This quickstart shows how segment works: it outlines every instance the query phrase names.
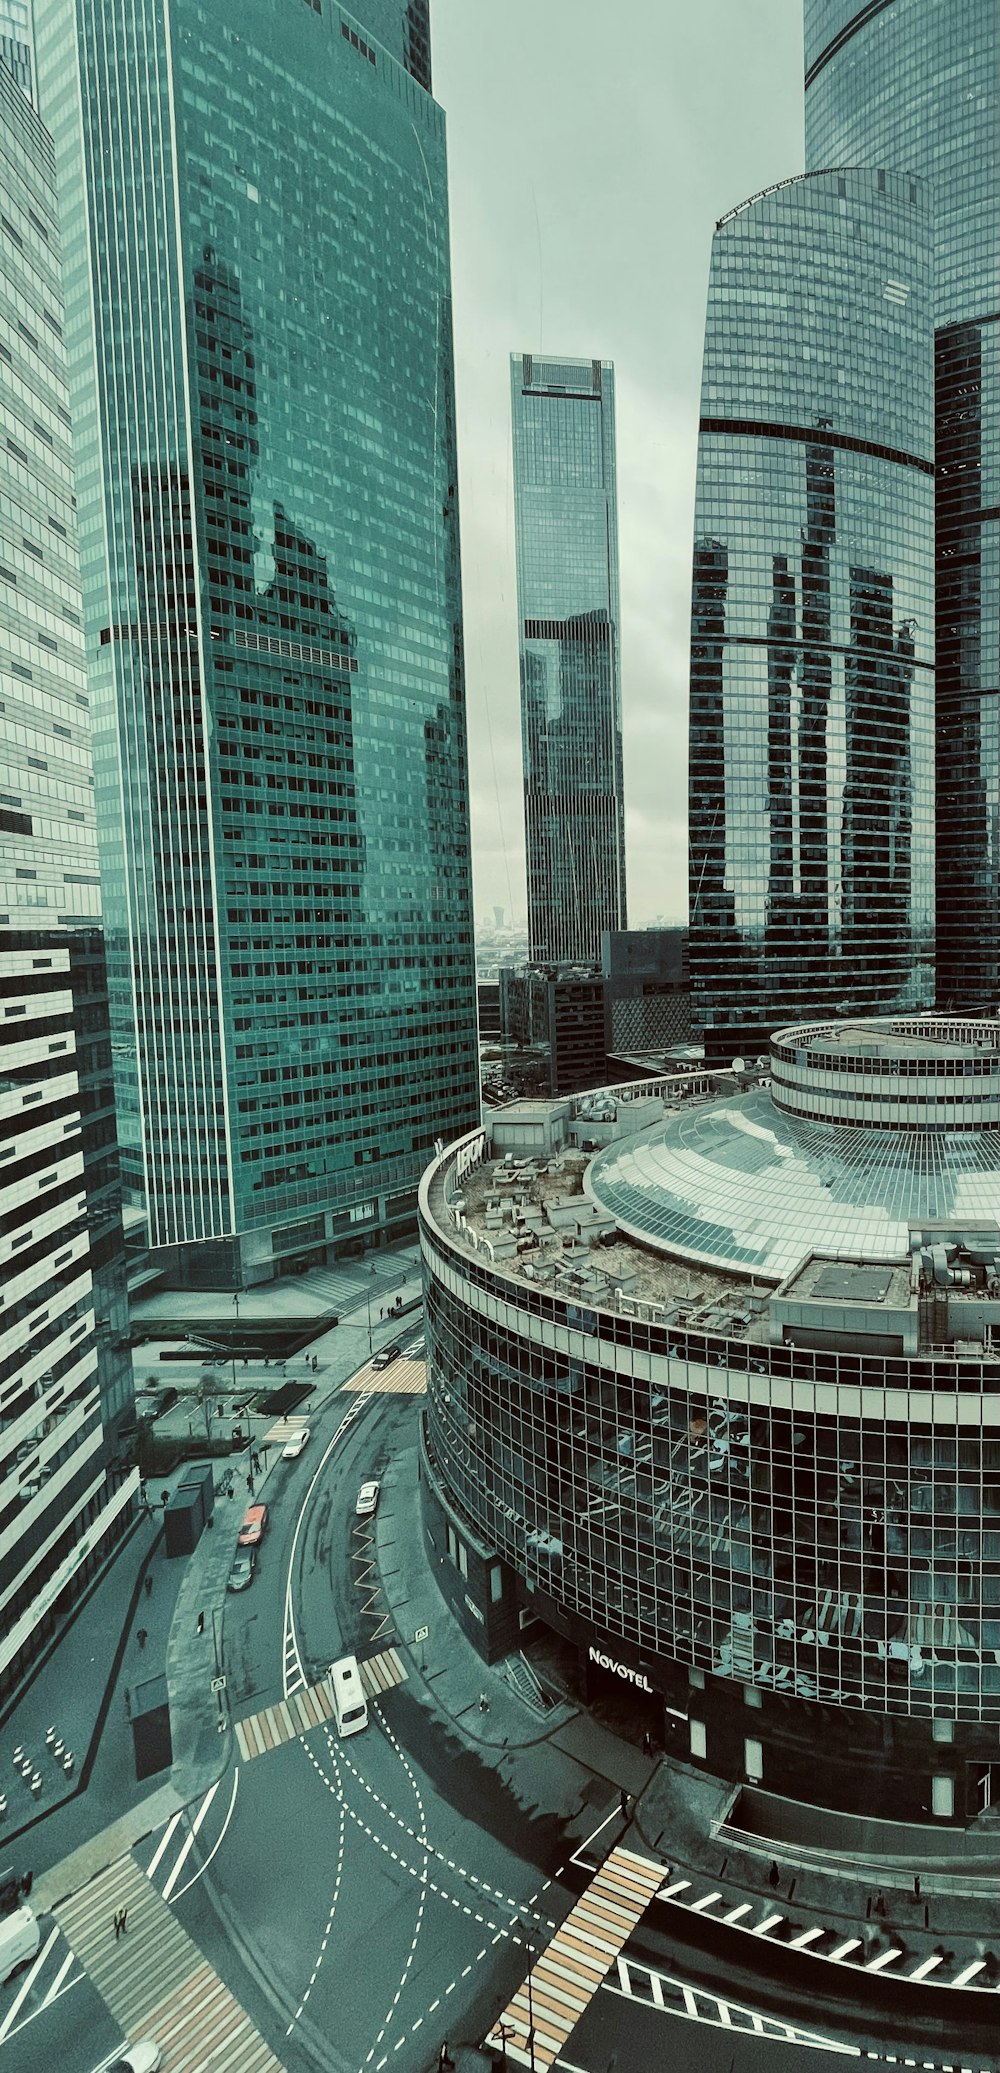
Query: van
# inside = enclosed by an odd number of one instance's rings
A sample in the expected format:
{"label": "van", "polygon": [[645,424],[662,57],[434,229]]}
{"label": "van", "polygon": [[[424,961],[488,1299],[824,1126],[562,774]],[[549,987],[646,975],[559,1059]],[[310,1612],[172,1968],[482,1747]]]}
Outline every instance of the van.
{"label": "van", "polygon": [[41,1941],[39,1922],[30,1906],[23,1906],[0,1918],[0,1984],[4,1983],[36,1957]]}
{"label": "van", "polygon": [[328,1673],[328,1684],[334,1711],[334,1718],[339,1736],[343,1738],[360,1731],[368,1725],[368,1708],[365,1693],[361,1681],[356,1657],[352,1655],[339,1660],[330,1666]]}

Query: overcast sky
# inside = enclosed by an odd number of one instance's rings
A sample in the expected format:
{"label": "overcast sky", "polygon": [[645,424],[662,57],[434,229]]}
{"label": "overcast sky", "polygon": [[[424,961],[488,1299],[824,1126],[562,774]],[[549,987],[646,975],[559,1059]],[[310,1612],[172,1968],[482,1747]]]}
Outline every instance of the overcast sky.
{"label": "overcast sky", "polygon": [[432,0],[434,87],[448,117],[476,917],[498,904],[520,919],[525,902],[508,381],[508,353],[525,350],[612,359],[616,368],[629,924],[686,919],[686,759],[689,589],[697,418],[707,273],[713,224],[728,208],[803,166],[801,0],[602,0]]}

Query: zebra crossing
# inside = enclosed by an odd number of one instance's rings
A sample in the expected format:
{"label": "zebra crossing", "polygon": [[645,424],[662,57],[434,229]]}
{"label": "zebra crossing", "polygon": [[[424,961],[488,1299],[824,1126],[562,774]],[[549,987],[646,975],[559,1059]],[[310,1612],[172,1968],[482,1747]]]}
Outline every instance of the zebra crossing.
{"label": "zebra crossing", "polygon": [[[195,2065],[212,2068],[212,2073],[284,2073],[284,2069],[249,2018],[130,1854],[118,1860],[53,1910],[54,1918],[74,1954],[128,2040],[154,2036],[160,2047],[162,2073],[181,2073]],[[115,1915],[124,1909],[127,1925],[121,1937],[115,1936]]]}
{"label": "zebra crossing", "polygon": [[385,1394],[424,1394],[426,1390],[426,1356],[408,1356],[404,1355],[382,1370],[374,1370],[370,1360],[342,1385],[344,1393]]}
{"label": "zebra crossing", "polygon": [[[332,1717],[333,1707],[324,1678],[319,1683],[301,1688],[284,1699],[236,1722],[235,1731],[240,1754],[244,1762],[248,1762],[328,1721]],[[407,1679],[406,1667],[396,1648],[390,1647],[358,1664],[361,1681],[367,1697],[373,1699]]]}
{"label": "zebra crossing", "polygon": [[620,1846],[609,1855],[539,1957],[486,2038],[486,2047],[505,2051],[508,2060],[548,2073],[613,1965],[662,1882],[663,1866]]}
{"label": "zebra crossing", "polygon": [[857,2046],[812,2031],[770,2015],[762,2014],[664,1973],[619,1953],[615,1967],[605,1982],[609,1990],[664,2012],[731,2031],[738,2031],[786,2043],[822,2048],[829,2053],[859,2057]]}

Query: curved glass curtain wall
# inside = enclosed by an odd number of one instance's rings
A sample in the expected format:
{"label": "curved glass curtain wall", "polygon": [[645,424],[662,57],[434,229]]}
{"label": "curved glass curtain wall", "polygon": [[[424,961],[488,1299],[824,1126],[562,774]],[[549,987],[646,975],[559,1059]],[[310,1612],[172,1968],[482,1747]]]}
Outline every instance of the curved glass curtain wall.
{"label": "curved glass curtain wall", "polygon": [[[931,1363],[885,1362],[885,1415],[858,1416],[858,1394],[834,1385],[861,1365],[829,1355],[800,1356],[795,1365],[818,1379],[811,1408],[784,1408],[764,1378],[789,1373],[789,1350],[702,1340],[601,1316],[602,1346],[592,1336],[599,1319],[538,1297],[503,1275],[466,1265],[424,1229],[428,1340],[428,1442],[434,1470],[473,1529],[537,1589],[599,1629],[675,1660],[807,1699],[895,1714],[1000,1720],[1000,1429],[993,1395],[964,1400],[960,1423],[940,1426],[907,1411],[907,1381]],[[748,1406],[727,1395],[729,1354],[760,1398]],[[666,1356],[648,1380],[649,1350]]]}
{"label": "curved glass curtain wall", "polygon": [[921,176],[934,226],[934,272],[937,498],[937,680],[938,714],[937,941],[938,998],[944,1007],[989,1006],[997,1003],[1000,966],[1000,854],[994,832],[1000,812],[1000,314],[1000,10],[992,0],[892,0],[889,5],[845,6],[841,0],[806,0],[806,160],[812,166],[868,164]]}
{"label": "curved glass curtain wall", "polygon": [[693,574],[690,768],[690,970],[709,1050],[745,1048],[783,1019],[920,1007],[932,1000],[933,857],[933,411],[929,234],[917,183],[859,170],[799,179],[733,213],[714,239],[703,374]]}

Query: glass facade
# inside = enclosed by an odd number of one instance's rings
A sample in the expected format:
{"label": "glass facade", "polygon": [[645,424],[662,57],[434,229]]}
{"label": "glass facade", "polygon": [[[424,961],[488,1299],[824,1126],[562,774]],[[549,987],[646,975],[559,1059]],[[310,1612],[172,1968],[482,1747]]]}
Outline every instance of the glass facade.
{"label": "glass facade", "polygon": [[847,169],[793,180],[722,219],[714,239],[703,374],[694,549],[689,769],[691,981],[709,1055],[760,1048],[776,1022],[818,1012],[855,1014],[925,1006],[933,999],[934,605],[934,451],[931,236],[920,187],[910,177]]}
{"label": "glass facade", "polygon": [[131,1404],[132,1386],[82,622],[52,142],[12,76],[0,62],[0,764],[0,1328],[0,1696],[16,1682],[51,1627],[55,1605],[83,1581],[129,1515],[138,1477],[122,1463],[114,1431]]}
{"label": "glass facade", "polygon": [[1000,397],[1000,10],[989,0],[894,0],[883,6],[845,4],[846,0],[806,0],[806,162],[816,166],[865,163],[920,175],[934,221],[938,771],[937,876],[937,996],[943,1006],[995,1006],[1000,995],[1000,849],[996,835],[1000,795]]}
{"label": "glass facade", "polygon": [[318,1254],[358,1220],[385,1225],[412,1209],[428,1149],[478,1111],[444,122],[411,47],[427,9],[374,3],[357,18],[306,4],[130,0],[38,0],[36,34],[42,107],[55,135],[68,243],[67,322],[74,381],[82,564],[123,1151],[127,1183],[148,1205],[151,1243],[172,1248],[193,1278],[265,1279],[279,1255]]}
{"label": "glass facade", "polygon": [[533,962],[599,964],[602,931],[626,926],[619,634],[620,621],[613,367],[608,363],[572,359],[556,361],[525,354],[511,356],[514,489],[527,867],[529,956]]}
{"label": "glass facade", "polygon": [[31,11],[29,0],[0,0],[0,60],[29,100],[34,99],[34,74]]}
{"label": "glass facade", "polygon": [[[938,1344],[934,1289],[914,1293],[905,1233],[901,1249],[872,1266],[850,1267],[834,1203],[814,1294],[828,1294],[813,1335],[794,1336],[790,1292],[763,1290],[745,1256],[725,1278],[707,1276],[696,1249],[655,1220],[656,1174],[645,1174],[645,1207],[633,1212],[642,1296],[573,1297],[543,1284],[543,1255],[493,1261],[477,1220],[481,1196],[488,1214],[504,1155],[478,1138],[451,1147],[429,1171],[421,1191],[429,1353],[425,1477],[456,1534],[514,1580],[519,1603],[576,1642],[631,1663],[693,1721],[705,1718],[708,1746],[691,1751],[721,1774],[741,1776],[745,1707],[753,1703],[769,1788],[820,1803],[923,1821],[946,1809],[964,1821],[1000,1722],[1000,1399],[990,1345]],[[888,1290],[901,1314],[909,1308],[917,1351],[904,1352],[895,1336],[879,1342]],[[741,1123],[717,1099],[692,1109],[738,1142]],[[999,1241],[996,1185],[976,1222],[994,1255]],[[853,1257],[876,1261],[882,1231],[862,1224]],[[521,1170],[521,1187],[551,1188],[552,1165],[539,1160],[535,1182]],[[648,1252],[664,1248],[658,1299]],[[653,1135],[632,1139],[620,1157],[636,1160]],[[873,1200],[881,1184],[876,1145],[868,1183]],[[955,1273],[948,1300],[974,1302]],[[797,1259],[818,1235],[802,1224]],[[945,1775],[948,1790],[932,1794],[931,1777]]]}

